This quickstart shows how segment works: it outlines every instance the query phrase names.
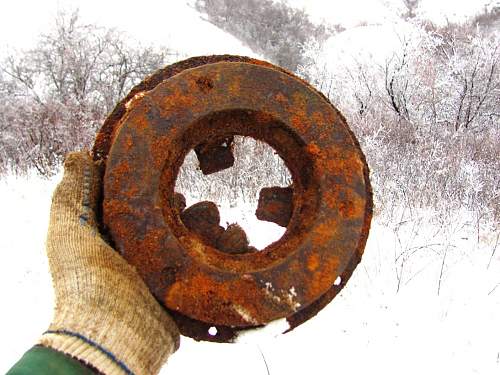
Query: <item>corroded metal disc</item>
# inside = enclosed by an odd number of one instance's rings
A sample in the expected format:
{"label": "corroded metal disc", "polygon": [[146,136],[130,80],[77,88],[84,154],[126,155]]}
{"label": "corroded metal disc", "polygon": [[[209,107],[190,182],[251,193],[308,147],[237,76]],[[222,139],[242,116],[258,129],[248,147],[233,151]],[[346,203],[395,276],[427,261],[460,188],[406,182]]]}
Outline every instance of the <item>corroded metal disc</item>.
{"label": "corroded metal disc", "polygon": [[[286,318],[292,329],[314,315],[328,303],[345,284],[361,258],[368,234],[372,211],[372,197],[366,162],[357,142],[342,116],[324,97],[302,80],[268,63],[238,56],[211,56],[186,60],[159,71],[139,85],[114,110],[99,133],[94,146],[94,157],[105,161],[103,201],[103,221],[116,247],[129,263],[134,265],[154,295],[173,316],[183,334],[199,339],[230,342],[239,331],[264,325],[277,319]],[[174,187],[177,174],[186,154],[200,145],[235,136],[249,136],[269,143],[284,160],[293,177],[293,208],[284,237],[259,252],[250,254],[228,254],[206,244],[183,225],[174,201]],[[212,325],[218,328],[214,337],[207,332]]]}

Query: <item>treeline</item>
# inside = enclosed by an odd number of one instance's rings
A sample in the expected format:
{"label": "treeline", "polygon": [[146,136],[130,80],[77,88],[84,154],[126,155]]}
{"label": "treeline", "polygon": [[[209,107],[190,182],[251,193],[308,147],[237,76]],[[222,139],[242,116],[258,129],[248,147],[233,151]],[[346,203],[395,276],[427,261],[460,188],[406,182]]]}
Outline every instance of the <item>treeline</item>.
{"label": "treeline", "polygon": [[362,52],[332,62],[324,51],[310,51],[314,64],[304,67],[315,85],[328,95],[332,102],[346,115],[351,126],[359,137],[372,169],[372,180],[377,191],[378,211],[393,217],[394,210],[406,209],[406,215],[421,208],[432,208],[444,214],[461,209],[470,213],[476,222],[491,220],[500,221],[500,206],[498,202],[500,194],[500,76],[500,36],[497,30],[471,22],[440,27],[427,22],[415,21],[412,25],[412,32],[400,37],[400,48],[383,61],[378,63]]}
{"label": "treeline", "polygon": [[460,24],[449,23],[444,26],[439,26],[420,18],[420,0],[403,0],[400,15],[406,30],[399,33],[400,48],[379,63],[363,52],[340,56],[329,50],[322,42],[343,28],[314,25],[303,11],[289,8],[284,1],[256,0],[242,2],[234,0],[197,0],[195,7],[206,15],[207,20],[231,33],[273,62],[286,67],[306,78],[323,92],[345,115],[361,142],[370,164],[376,193],[377,211],[392,220],[398,215],[403,217],[424,208],[431,208],[443,214],[458,210],[466,210],[476,222],[492,219],[497,223],[500,219],[500,208],[498,201],[500,194],[500,131],[499,127],[500,79],[499,9],[492,7]]}

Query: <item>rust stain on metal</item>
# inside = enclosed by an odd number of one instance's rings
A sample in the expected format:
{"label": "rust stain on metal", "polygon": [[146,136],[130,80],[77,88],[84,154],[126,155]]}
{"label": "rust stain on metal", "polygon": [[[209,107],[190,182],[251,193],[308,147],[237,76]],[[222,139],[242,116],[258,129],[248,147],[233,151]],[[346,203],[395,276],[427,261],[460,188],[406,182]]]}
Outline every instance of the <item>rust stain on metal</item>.
{"label": "rust stain on metal", "polygon": [[283,227],[287,227],[293,212],[293,188],[289,187],[271,187],[269,188],[263,188],[259,194],[258,207],[256,211],[256,217],[260,220],[273,222]]}
{"label": "rust stain on metal", "polygon": [[[109,116],[97,136],[93,150],[94,158],[105,163],[102,221],[116,247],[128,262],[134,265],[154,295],[173,316],[182,333],[196,339],[224,342],[231,341],[240,331],[266,324],[276,319],[286,318],[292,329],[313,316],[327,304],[346,283],[361,258],[368,234],[372,212],[372,197],[367,165],[358,143],[341,114],[322,95],[301,79],[282,69],[265,62],[244,57],[223,55],[193,58],[169,66],[155,73],[133,89]],[[286,233],[280,240],[259,251],[249,247],[245,232],[237,225],[221,228],[218,210],[212,202],[200,202],[186,209],[184,197],[174,191],[175,181],[185,155],[194,148],[204,174],[212,173],[233,166],[232,141],[235,135],[249,136],[269,143],[284,160],[293,177],[292,188],[270,187],[261,191],[257,216],[287,227]],[[208,328],[217,327],[217,336],[209,335]]]}
{"label": "rust stain on metal", "polygon": [[216,248],[223,252],[231,254],[244,254],[253,253],[259,251],[253,247],[249,246],[249,242],[246,234],[242,228],[237,224],[230,224],[225,231],[221,235],[218,239],[216,244]]}
{"label": "rust stain on metal", "polygon": [[200,236],[201,239],[208,245],[215,247],[220,236],[224,233],[224,229],[220,225],[220,215],[217,207],[213,202],[203,201],[204,202],[199,202],[191,206],[180,213],[181,220],[186,227],[194,233]]}
{"label": "rust stain on metal", "polygon": [[201,144],[195,147],[195,152],[199,162],[199,166],[204,175],[208,175],[232,167],[235,161],[232,150],[234,137],[233,136]]}
{"label": "rust stain on metal", "polygon": [[201,91],[206,94],[212,89],[214,84],[213,83],[211,79],[207,77],[201,77],[196,80],[196,83]]}
{"label": "rust stain on metal", "polygon": [[[172,206],[179,212],[179,215],[186,207],[186,200],[184,196],[180,193],[175,192],[173,196]],[[168,197],[163,197],[166,199],[168,199]]]}

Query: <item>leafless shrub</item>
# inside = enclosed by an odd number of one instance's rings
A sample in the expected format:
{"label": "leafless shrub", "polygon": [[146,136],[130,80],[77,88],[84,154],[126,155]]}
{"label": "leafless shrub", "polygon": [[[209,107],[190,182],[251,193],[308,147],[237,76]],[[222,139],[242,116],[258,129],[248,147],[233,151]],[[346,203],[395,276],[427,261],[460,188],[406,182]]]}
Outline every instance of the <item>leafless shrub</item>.
{"label": "leafless shrub", "polygon": [[180,192],[198,200],[223,201],[234,205],[239,201],[256,204],[260,190],[265,187],[278,186],[289,186],[292,182],[291,175],[284,162],[270,146],[263,142],[249,137],[235,136],[233,151],[235,158],[233,167],[207,176],[203,175],[198,166],[198,161],[193,150],[187,155],[179,173],[176,184],[176,191]]}
{"label": "leafless shrub", "polygon": [[492,31],[497,30],[500,25],[500,3],[492,1],[489,5],[485,5],[484,10],[480,13],[474,16],[470,21],[471,24],[482,28],[486,28],[492,30]]}
{"label": "leafless shrub", "polygon": [[417,13],[418,8],[420,4],[420,0],[403,0],[404,6],[406,7],[407,11],[404,15],[404,17],[409,18],[415,18]]}
{"label": "leafless shrub", "polygon": [[0,114],[0,170],[10,169],[20,172],[35,167],[41,175],[50,176],[68,151],[90,146],[96,132],[106,115],[129,90],[149,73],[164,65],[169,57],[169,50],[156,51],[151,48],[134,47],[126,43],[124,37],[116,31],[82,23],[77,11],[71,14],[60,13],[55,20],[55,26],[49,33],[41,35],[35,48],[12,54],[0,63],[0,100],[3,108]]}
{"label": "leafless shrub", "polygon": [[324,91],[346,116],[361,142],[371,167],[378,213],[393,223],[401,211],[401,207],[405,207],[405,215],[412,216],[420,209],[434,209],[444,217],[454,210],[466,210],[478,221],[491,219],[498,224],[500,217],[498,201],[500,194],[500,161],[498,154],[500,147],[499,109],[500,77],[498,70],[500,66],[499,35],[470,25],[438,27],[425,25],[418,36],[412,39],[401,38],[401,49],[382,64],[362,63],[364,59],[357,57],[330,73],[321,62],[311,74],[313,84]]}

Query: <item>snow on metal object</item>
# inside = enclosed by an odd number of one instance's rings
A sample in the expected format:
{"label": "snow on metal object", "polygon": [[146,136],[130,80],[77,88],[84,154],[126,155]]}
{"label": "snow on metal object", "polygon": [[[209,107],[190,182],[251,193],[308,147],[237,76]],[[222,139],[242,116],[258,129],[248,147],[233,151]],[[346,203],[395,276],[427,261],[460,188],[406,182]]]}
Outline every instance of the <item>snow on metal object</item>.
{"label": "snow on metal object", "polygon": [[[192,58],[169,66],[157,72],[135,87],[110,115],[99,132],[93,150],[95,159],[105,162],[102,220],[117,249],[138,271],[154,295],[172,315],[183,334],[197,339],[222,342],[232,341],[242,331],[263,326],[279,319],[286,319],[291,330],[313,316],[329,302],[345,284],[361,258],[368,234],[372,213],[372,196],[366,161],[355,138],[343,117],[326,98],[301,79],[269,63],[244,57],[224,55]],[[213,211],[209,202],[203,202],[193,209],[182,204],[183,197],[174,192],[176,177],[186,154],[194,148],[206,174],[231,167],[234,159],[230,149],[234,135],[249,136],[269,143],[284,160],[293,177],[293,186],[286,188],[270,187],[262,190],[257,216],[287,227],[284,237],[260,251],[244,247],[248,244],[242,230],[233,227],[227,234],[217,223],[218,212]],[[206,227],[198,218],[207,217]]]}

